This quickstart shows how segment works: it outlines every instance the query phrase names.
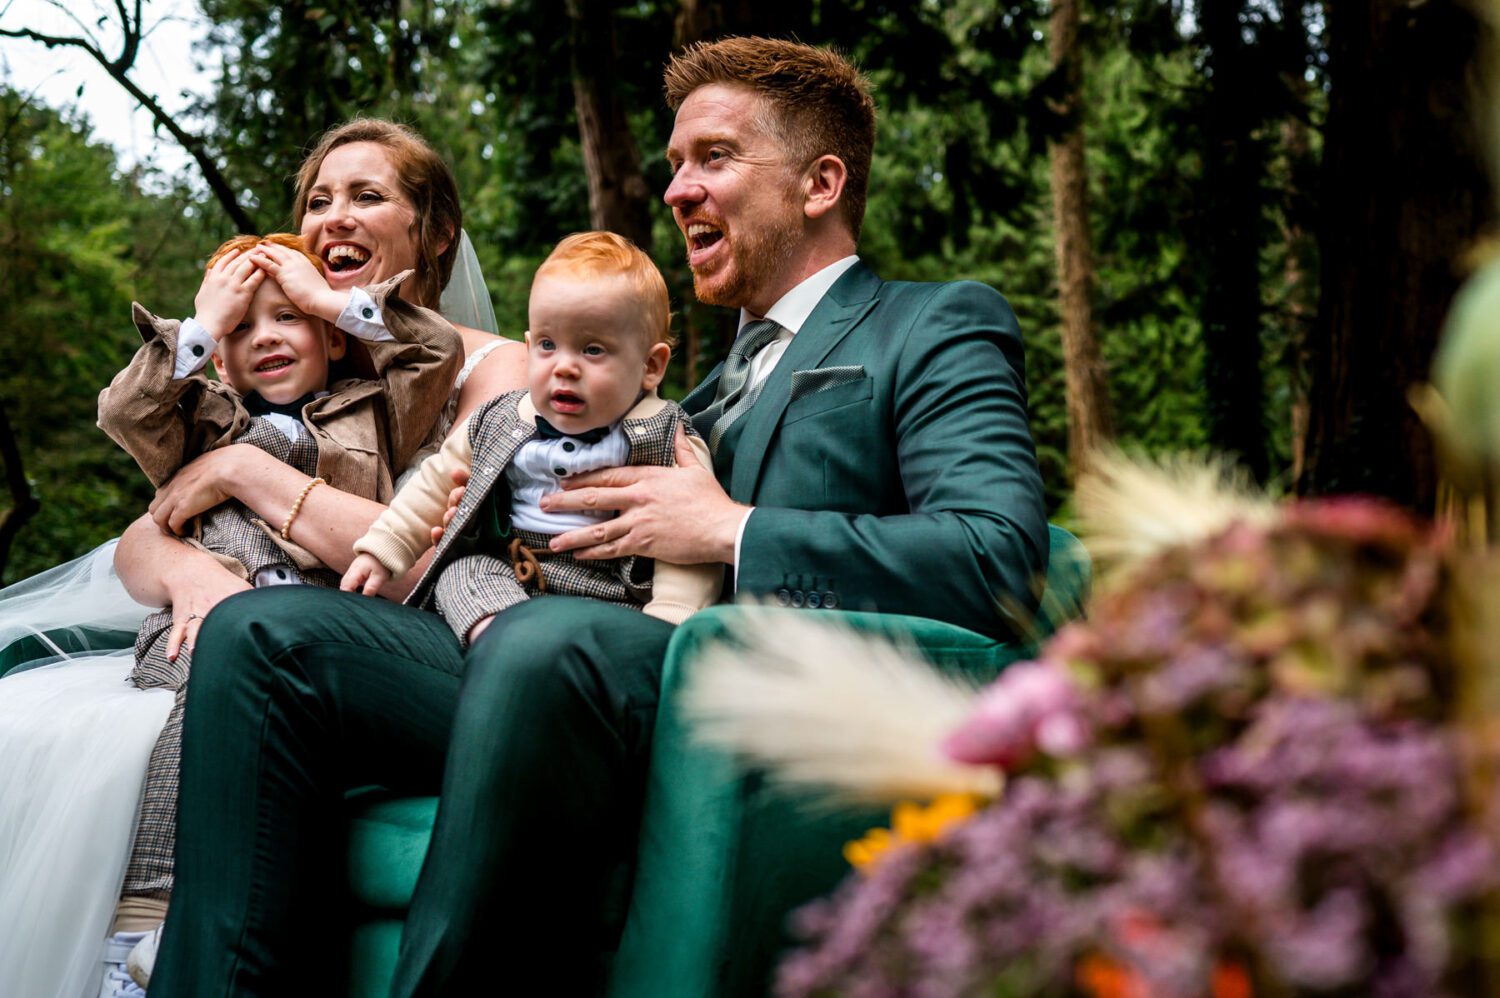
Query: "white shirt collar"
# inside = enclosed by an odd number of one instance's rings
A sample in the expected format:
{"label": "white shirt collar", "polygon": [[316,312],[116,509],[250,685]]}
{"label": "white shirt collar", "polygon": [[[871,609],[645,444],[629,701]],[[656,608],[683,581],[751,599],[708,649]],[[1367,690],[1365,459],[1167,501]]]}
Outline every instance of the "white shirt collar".
{"label": "white shirt collar", "polygon": [[[810,276],[787,292],[764,315],[795,335],[837,279],[858,261],[858,255],[849,255],[829,265]],[[747,323],[760,318],[742,308],[738,328],[742,329]]]}

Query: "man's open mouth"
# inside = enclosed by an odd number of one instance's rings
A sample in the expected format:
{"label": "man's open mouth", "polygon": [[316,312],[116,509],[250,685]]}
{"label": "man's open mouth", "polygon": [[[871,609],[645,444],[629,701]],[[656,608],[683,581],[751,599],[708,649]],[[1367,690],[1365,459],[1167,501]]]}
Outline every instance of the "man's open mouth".
{"label": "man's open mouth", "polygon": [[340,243],[328,247],[323,254],[324,261],[330,271],[334,273],[341,273],[358,269],[370,260],[370,252],[356,245],[347,243]]}
{"label": "man's open mouth", "polygon": [[722,231],[714,226],[702,223],[694,223],[687,227],[686,236],[690,253],[707,249],[720,241],[723,237]]}

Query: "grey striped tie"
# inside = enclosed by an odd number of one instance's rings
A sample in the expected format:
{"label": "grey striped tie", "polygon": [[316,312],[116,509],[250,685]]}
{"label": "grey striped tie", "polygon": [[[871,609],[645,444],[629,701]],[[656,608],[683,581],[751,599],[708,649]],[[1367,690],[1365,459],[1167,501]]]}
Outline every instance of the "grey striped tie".
{"label": "grey striped tie", "polygon": [[693,418],[694,427],[706,438],[711,452],[716,453],[723,435],[745,411],[755,403],[765,380],[747,390],[752,360],[765,347],[777,339],[783,328],[773,320],[763,319],[746,324],[731,348],[720,375],[714,402]]}

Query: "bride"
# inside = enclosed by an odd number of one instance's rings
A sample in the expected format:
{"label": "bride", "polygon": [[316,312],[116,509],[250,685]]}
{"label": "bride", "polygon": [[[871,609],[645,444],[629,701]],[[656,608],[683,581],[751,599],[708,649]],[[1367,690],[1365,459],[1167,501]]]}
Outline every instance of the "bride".
{"label": "bride", "polygon": [[[307,482],[305,476],[249,445],[233,445],[200,456],[159,491],[150,512],[114,541],[69,564],[0,591],[0,649],[28,639],[43,655],[0,678],[0,992],[38,998],[81,998],[128,993],[118,943],[101,951],[101,942],[113,931],[148,928],[162,919],[170,892],[175,827],[176,757],[182,711],[169,690],[139,690],[125,683],[133,661],[132,634],[152,606],[172,605],[175,638],[192,647],[201,618],[219,601],[247,584],[167,533],[232,495],[270,522],[280,522]],[[495,319],[472,246],[462,231],[456,184],[446,164],[410,129],[377,119],[357,119],[324,134],[299,170],[294,215],[309,248],[327,261],[333,246],[345,246],[325,275],[335,289],[374,284],[409,268],[415,273],[402,287],[407,299],[439,309],[462,333],[466,359],[432,441],[487,398],[524,385],[524,346],[495,336]],[[326,486],[308,493],[291,537],[339,572],[348,567],[352,543],[384,507]]]}

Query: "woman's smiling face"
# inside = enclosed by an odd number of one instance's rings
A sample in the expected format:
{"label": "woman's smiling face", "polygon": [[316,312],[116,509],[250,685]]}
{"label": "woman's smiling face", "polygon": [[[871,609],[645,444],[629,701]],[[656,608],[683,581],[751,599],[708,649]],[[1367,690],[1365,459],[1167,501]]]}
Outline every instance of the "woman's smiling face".
{"label": "woman's smiling face", "polygon": [[344,290],[354,286],[367,287],[416,266],[418,255],[413,211],[386,148],[374,142],[353,142],[333,148],[321,162],[315,183],[309,192],[300,231],[311,251],[325,262],[325,276],[331,288]]}

